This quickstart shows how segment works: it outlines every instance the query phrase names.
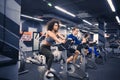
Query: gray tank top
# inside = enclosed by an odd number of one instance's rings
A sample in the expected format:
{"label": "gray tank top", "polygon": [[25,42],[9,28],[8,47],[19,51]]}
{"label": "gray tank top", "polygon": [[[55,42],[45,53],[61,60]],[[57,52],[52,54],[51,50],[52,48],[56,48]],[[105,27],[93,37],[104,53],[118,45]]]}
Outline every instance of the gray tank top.
{"label": "gray tank top", "polygon": [[46,38],[46,41],[50,44],[52,45],[55,44],[55,40],[50,37]]}

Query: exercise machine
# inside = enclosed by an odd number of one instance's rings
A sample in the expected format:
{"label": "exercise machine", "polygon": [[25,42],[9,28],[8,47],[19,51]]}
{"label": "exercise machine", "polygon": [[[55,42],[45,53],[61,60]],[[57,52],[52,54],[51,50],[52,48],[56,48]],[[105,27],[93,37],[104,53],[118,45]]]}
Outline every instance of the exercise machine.
{"label": "exercise machine", "polygon": [[[64,56],[63,59],[65,61],[62,66],[63,66],[63,69],[57,69],[60,67],[58,67],[55,69],[54,65],[53,68],[54,66],[53,70],[54,68],[55,70],[50,73],[54,74],[54,80],[88,80],[88,77],[86,73],[85,74],[85,69],[80,69],[82,68],[78,67],[74,64],[73,63],[69,64],[66,63],[67,57],[67,50],[70,46],[71,40],[67,40],[65,44],[60,44],[55,46],[58,46],[58,50],[62,51],[62,56]],[[74,68],[74,69],[72,72],[69,68],[71,67],[69,66],[73,66],[70,68]],[[85,63],[82,63],[84,68],[85,68]],[[84,60],[86,59],[84,58],[83,58]],[[47,78],[46,80],[48,80]]]}

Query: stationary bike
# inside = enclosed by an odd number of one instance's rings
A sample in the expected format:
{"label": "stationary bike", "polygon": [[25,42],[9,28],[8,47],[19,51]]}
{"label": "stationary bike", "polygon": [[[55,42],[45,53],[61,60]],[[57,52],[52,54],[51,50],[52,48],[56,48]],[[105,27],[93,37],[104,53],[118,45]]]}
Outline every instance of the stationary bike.
{"label": "stationary bike", "polygon": [[[59,51],[62,51],[62,56],[64,60],[62,64],[62,66],[63,68],[59,70],[58,68],[60,67],[57,67],[56,69],[54,68],[55,64],[52,68],[54,69],[55,69],[55,70],[51,72],[54,76],[54,80],[88,80],[87,73],[86,75],[85,71],[73,64],[74,63],[68,64],[66,63],[67,57],[67,51],[70,46],[71,42],[71,40],[67,40],[65,44],[60,44],[55,46],[57,46]],[[70,68],[70,66],[73,66],[74,70],[72,71],[67,68]],[[49,80],[48,77],[47,79],[43,79],[45,80]],[[85,68],[85,63],[84,66]],[[85,61],[85,58],[84,59]]]}

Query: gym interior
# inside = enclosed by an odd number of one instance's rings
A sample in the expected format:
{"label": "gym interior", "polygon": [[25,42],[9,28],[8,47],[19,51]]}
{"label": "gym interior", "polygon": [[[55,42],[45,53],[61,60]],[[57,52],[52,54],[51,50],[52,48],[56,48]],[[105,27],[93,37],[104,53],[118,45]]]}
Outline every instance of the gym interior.
{"label": "gym interior", "polygon": [[[0,0],[0,80],[120,80],[120,23],[120,0]],[[89,37],[85,37],[88,33]],[[52,22],[53,21],[54,23],[51,27]],[[75,36],[75,29],[77,32]],[[56,23],[57,25],[57,30],[56,27]],[[68,58],[68,54],[70,55]]]}

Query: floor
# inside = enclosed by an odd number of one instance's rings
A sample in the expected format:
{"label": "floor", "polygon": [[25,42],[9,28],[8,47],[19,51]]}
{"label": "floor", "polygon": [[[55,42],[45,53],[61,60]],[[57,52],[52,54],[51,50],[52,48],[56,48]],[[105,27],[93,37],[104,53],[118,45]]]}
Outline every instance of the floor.
{"label": "floor", "polygon": [[[96,69],[98,70],[94,70],[88,69],[89,76],[89,80],[120,80],[120,58],[113,58],[109,59],[104,65],[97,65],[98,68]],[[43,66],[42,69],[40,69],[42,68],[34,64],[27,64],[26,67],[27,70],[28,68],[29,72],[21,75],[19,75],[19,80],[44,80],[42,79],[43,77],[43,73],[41,73],[42,71],[40,70],[44,70],[43,71],[45,70]]]}

